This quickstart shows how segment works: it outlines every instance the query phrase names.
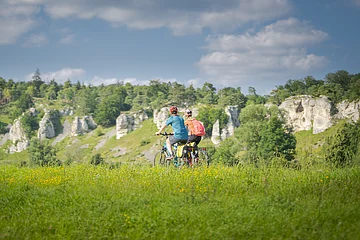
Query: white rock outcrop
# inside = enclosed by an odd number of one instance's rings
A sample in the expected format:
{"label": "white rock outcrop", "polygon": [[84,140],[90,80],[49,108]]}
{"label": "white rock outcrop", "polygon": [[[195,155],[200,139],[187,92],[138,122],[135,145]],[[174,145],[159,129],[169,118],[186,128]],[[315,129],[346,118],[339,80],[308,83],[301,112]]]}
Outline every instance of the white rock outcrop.
{"label": "white rock outcrop", "polygon": [[51,120],[51,112],[49,111],[45,111],[45,113],[42,119],[39,123],[38,138],[41,140],[48,138],[54,138],[55,136],[55,128],[53,123]]}
{"label": "white rock outcrop", "polygon": [[314,97],[306,95],[300,95],[287,98],[278,108],[285,110],[285,115],[287,124],[293,128],[295,132],[303,130],[308,130],[313,129],[314,134],[320,133],[324,131],[333,125],[333,121],[331,115],[332,105],[326,96]]}
{"label": "white rock outcrop", "polygon": [[344,101],[342,102],[337,104],[337,106],[336,106],[338,111],[336,115],[335,114],[335,118],[342,119],[350,119],[355,122],[359,120],[360,114],[360,101],[356,101],[350,102]]}
{"label": "white rock outcrop", "polygon": [[132,131],[137,129],[141,127],[141,123],[145,120],[148,119],[148,115],[144,112],[136,112],[138,113],[124,114],[124,113],[119,115],[119,116],[116,120],[116,139],[119,139],[127,134]]}
{"label": "white rock outcrop", "polygon": [[159,130],[162,126],[163,126],[170,115],[169,113],[170,109],[168,107],[164,107],[159,110],[155,110],[153,114],[153,118],[154,122],[156,125]]}
{"label": "white rock outcrop", "polygon": [[71,116],[75,113],[74,112],[72,107],[64,107],[66,108],[62,109],[59,111],[61,117],[62,116]]}
{"label": "white rock outcrop", "polygon": [[24,130],[21,124],[20,118],[19,118],[15,120],[14,119],[14,123],[11,127],[9,133],[9,140],[12,141],[12,145],[9,148],[9,153],[21,152],[27,149],[27,148],[29,144],[29,140],[26,135]]}
{"label": "white rock outcrop", "polygon": [[70,133],[71,136],[75,136],[82,135],[88,132],[89,132],[97,127],[97,125],[94,121],[92,117],[93,116],[89,116],[79,117],[77,115],[72,123]]}
{"label": "white rock outcrop", "polygon": [[220,144],[221,141],[220,126],[219,120],[216,120],[216,121],[213,125],[212,131],[211,138],[212,143],[216,144]]}
{"label": "white rock outcrop", "polygon": [[235,128],[239,127],[240,125],[239,118],[239,114],[240,112],[237,106],[229,106],[225,107],[225,112],[228,117],[228,121],[226,127],[220,130],[220,126],[219,121],[218,119],[213,126],[211,140],[214,144],[218,144],[222,141],[229,137],[234,135]]}

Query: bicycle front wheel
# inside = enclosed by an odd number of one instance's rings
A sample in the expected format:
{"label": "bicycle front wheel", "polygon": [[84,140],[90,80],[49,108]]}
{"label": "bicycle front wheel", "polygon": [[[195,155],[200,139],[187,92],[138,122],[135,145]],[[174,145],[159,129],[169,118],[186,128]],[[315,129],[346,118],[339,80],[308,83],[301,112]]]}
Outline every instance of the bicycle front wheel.
{"label": "bicycle front wheel", "polygon": [[160,152],[157,152],[154,158],[153,165],[154,166],[158,165],[162,166],[166,166],[166,157],[163,151],[158,151]]}

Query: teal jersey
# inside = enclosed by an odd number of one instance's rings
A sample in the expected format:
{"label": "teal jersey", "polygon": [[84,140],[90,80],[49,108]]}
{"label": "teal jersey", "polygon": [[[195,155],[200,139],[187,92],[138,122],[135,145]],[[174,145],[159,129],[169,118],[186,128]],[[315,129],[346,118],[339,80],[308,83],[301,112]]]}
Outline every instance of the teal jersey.
{"label": "teal jersey", "polygon": [[171,116],[167,119],[166,124],[166,126],[171,125],[174,132],[174,137],[178,139],[187,140],[188,138],[188,133],[184,123],[184,119],[181,117],[177,115],[175,116]]}

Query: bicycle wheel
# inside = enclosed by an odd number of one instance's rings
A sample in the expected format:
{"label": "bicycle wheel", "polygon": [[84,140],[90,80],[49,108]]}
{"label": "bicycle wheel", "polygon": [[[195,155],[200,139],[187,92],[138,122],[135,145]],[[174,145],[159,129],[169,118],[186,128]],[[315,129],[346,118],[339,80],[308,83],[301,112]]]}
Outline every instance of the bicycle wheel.
{"label": "bicycle wheel", "polygon": [[199,153],[198,154],[199,156],[197,161],[197,165],[202,166],[209,166],[209,157],[207,152],[205,151],[207,150],[199,149]]}
{"label": "bicycle wheel", "polygon": [[153,165],[154,166],[158,165],[162,166],[166,166],[166,157],[163,151],[158,151],[160,152],[157,152],[154,158]]}
{"label": "bicycle wheel", "polygon": [[189,161],[188,156],[184,156],[180,158],[179,157],[178,163],[178,167],[188,167],[190,166],[190,162]]}

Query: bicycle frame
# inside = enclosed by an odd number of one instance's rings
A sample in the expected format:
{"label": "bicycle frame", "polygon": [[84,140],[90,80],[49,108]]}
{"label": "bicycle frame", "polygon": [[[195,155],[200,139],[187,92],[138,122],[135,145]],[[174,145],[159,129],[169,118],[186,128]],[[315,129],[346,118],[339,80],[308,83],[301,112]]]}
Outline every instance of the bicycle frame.
{"label": "bicycle frame", "polygon": [[[178,155],[178,147],[185,145],[186,144],[176,143],[172,146],[172,149],[174,154],[174,158],[172,159],[168,159],[170,155],[166,145],[166,140],[165,140],[161,147],[161,148],[160,152],[156,153],[155,157],[154,158],[153,166],[155,166],[157,164],[169,166],[171,164],[172,164],[177,167],[182,167],[180,166],[184,165],[182,157]],[[164,133],[160,133],[161,136],[165,136],[166,138],[167,139],[169,135],[173,135],[174,134]]]}

